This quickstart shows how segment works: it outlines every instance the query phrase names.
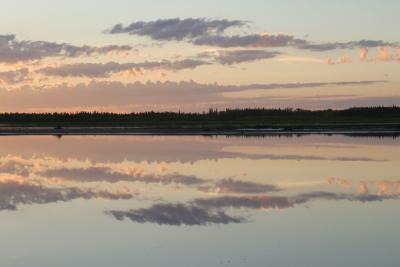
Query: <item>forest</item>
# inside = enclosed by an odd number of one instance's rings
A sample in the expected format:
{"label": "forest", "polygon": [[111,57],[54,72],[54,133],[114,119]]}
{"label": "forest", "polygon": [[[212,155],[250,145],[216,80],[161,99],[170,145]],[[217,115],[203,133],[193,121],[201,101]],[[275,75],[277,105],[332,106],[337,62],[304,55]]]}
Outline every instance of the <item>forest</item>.
{"label": "forest", "polygon": [[400,126],[400,107],[395,106],[391,107],[364,107],[335,110],[330,109],[322,110],[287,109],[229,109],[221,110],[211,109],[207,112],[195,113],[173,112],[157,112],[151,111],[147,112],[129,113],[89,112],[67,113],[0,113],[0,126],[5,127],[53,127],[57,128],[68,127],[132,127],[161,129],[165,128],[216,129],[227,129],[250,128],[258,129],[272,127],[300,128],[305,127],[347,127],[351,128],[371,126],[394,127]]}

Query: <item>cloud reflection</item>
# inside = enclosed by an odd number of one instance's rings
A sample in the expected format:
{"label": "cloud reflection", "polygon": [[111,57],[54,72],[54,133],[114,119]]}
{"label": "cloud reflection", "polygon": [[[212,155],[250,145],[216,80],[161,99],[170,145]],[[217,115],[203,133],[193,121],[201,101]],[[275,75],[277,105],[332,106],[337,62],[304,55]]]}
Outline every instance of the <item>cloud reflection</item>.
{"label": "cloud reflection", "polygon": [[176,204],[156,204],[148,208],[125,211],[119,211],[115,210],[105,212],[118,220],[129,219],[134,222],[139,223],[155,223],[161,225],[186,225],[190,226],[195,225],[224,224],[235,223],[243,223],[249,220],[244,217],[232,217],[226,214],[226,209],[242,209],[257,210],[294,208],[295,206],[304,204],[317,200],[340,201],[348,201],[365,203],[372,202],[378,202],[393,199],[399,199],[400,195],[387,195],[357,194],[336,193],[332,192],[316,191],[317,192],[304,193],[289,197],[283,196],[225,196],[210,198],[199,198],[185,204],[180,203]]}
{"label": "cloud reflection", "polygon": [[207,181],[207,180],[199,178],[195,176],[188,176],[176,173],[160,175],[152,174],[145,174],[142,169],[134,168],[131,169],[126,173],[114,170],[109,167],[102,167],[93,166],[86,168],[60,168],[45,170],[39,174],[49,178],[55,177],[67,180],[72,180],[82,182],[104,182],[115,183],[123,181],[134,182],[152,183],[173,184],[173,183],[187,185],[194,185],[201,184]]}
{"label": "cloud reflection", "polygon": [[200,190],[207,192],[223,194],[231,193],[246,194],[256,194],[274,192],[282,191],[277,186],[268,184],[263,184],[252,182],[243,181],[235,180],[231,178],[227,178],[229,179],[224,179],[216,182],[214,186],[210,187],[199,187]]}
{"label": "cloud reflection", "polygon": [[141,223],[155,223],[161,225],[181,226],[182,225],[192,226],[197,225],[219,224],[240,223],[245,222],[245,219],[241,217],[233,217],[228,215],[222,211],[216,211],[192,205],[178,204],[156,204],[149,208],[126,211],[109,211],[108,214],[112,215],[115,219],[120,220],[128,219],[134,222]]}
{"label": "cloud reflection", "polygon": [[77,199],[101,199],[114,200],[131,199],[134,195],[127,191],[114,192],[110,190],[104,190],[84,189],[75,187],[61,188],[52,188],[37,184],[23,183],[25,182],[9,180],[0,182],[0,210],[16,210],[19,205],[45,204],[59,202],[66,202]]}

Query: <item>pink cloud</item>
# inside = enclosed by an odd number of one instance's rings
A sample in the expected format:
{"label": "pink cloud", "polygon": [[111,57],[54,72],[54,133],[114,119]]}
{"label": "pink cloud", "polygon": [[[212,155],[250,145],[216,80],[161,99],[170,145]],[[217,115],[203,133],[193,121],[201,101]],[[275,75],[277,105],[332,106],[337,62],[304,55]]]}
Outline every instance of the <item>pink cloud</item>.
{"label": "pink cloud", "polygon": [[361,61],[365,61],[367,59],[369,50],[367,49],[369,48],[360,48],[359,51],[359,57]]}
{"label": "pink cloud", "polygon": [[378,56],[374,59],[377,61],[382,61],[380,62],[387,61],[391,61],[393,59],[392,55],[392,51],[390,47],[379,47],[378,50]]}
{"label": "pink cloud", "polygon": [[335,60],[336,59],[328,58],[327,60],[327,64],[330,65],[345,64],[354,62],[353,61],[353,60],[352,56],[348,55],[344,55],[340,57]]}
{"label": "pink cloud", "polygon": [[368,187],[366,182],[362,181],[361,183],[360,181],[359,188],[359,194],[368,194],[369,192]]}
{"label": "pink cloud", "polygon": [[397,60],[400,64],[400,48],[397,48],[396,53],[397,51]]}

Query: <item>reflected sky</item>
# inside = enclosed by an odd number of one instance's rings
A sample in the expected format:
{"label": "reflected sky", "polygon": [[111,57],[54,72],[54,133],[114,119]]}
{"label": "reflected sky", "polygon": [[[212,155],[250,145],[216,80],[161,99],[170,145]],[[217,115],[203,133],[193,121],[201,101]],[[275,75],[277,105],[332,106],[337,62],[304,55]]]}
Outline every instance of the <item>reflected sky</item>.
{"label": "reflected sky", "polygon": [[400,258],[395,251],[400,243],[398,234],[400,189],[400,144],[398,139],[386,138],[309,135],[287,137],[279,136],[244,138],[239,137],[109,136],[67,136],[60,139],[49,136],[9,136],[0,138],[0,221],[2,232],[0,266],[163,266],[167,263],[172,266],[396,266]]}

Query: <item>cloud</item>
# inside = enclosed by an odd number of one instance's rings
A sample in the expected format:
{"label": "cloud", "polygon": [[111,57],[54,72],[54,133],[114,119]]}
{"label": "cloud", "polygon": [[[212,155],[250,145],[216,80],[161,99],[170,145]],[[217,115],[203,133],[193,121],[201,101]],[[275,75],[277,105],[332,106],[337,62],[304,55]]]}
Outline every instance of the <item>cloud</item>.
{"label": "cloud", "polygon": [[396,50],[397,56],[397,60],[400,64],[400,48],[398,48]]}
{"label": "cloud", "polygon": [[331,59],[333,58],[329,58],[327,61],[328,65],[332,65],[343,64],[352,63],[353,61],[353,60],[352,56],[348,55],[345,55],[340,57],[336,60]]}
{"label": "cloud", "polygon": [[367,59],[369,50],[367,49],[369,48],[359,48],[359,57],[361,61],[365,61]]}
{"label": "cloud", "polygon": [[197,225],[202,226],[212,224],[221,224],[240,223],[245,222],[245,219],[240,217],[233,217],[228,215],[222,211],[214,211],[192,205],[176,204],[156,204],[151,207],[142,209],[126,211],[108,211],[107,214],[112,215],[115,219],[120,220],[128,219],[137,223],[155,223],[161,225],[179,226],[183,225],[192,226]]}
{"label": "cloud", "polygon": [[249,182],[234,180],[231,178],[227,178],[229,179],[224,179],[217,182],[214,186],[210,187],[206,187],[200,188],[204,191],[209,192],[213,192],[221,194],[228,194],[232,193],[245,194],[257,194],[274,192],[278,192],[281,190],[274,185],[262,184],[253,182]]}
{"label": "cloud", "polygon": [[[376,48],[378,52],[378,53],[375,57],[368,61],[384,62],[391,61],[396,59],[393,53],[393,48],[389,46],[380,46]],[[330,65],[343,64],[347,63],[351,63],[353,62],[353,58],[349,55],[345,55],[335,60],[331,58],[328,59],[327,62]],[[368,56],[370,52],[368,48],[359,48],[358,52],[360,61],[367,61]]]}
{"label": "cloud", "polygon": [[106,33],[115,34],[123,34],[121,33],[148,37],[154,40],[163,41],[169,41],[173,40],[180,41],[186,39],[192,39],[201,36],[213,33],[222,33],[230,28],[241,27],[245,26],[247,22],[236,20],[211,20],[203,18],[189,18],[185,19],[176,18],[172,19],[159,19],[161,20],[147,22],[141,21],[134,22],[127,26],[123,26],[122,24],[117,24],[110,29],[105,31]]}
{"label": "cloud", "polygon": [[378,56],[374,59],[377,61],[391,61],[393,58],[392,51],[390,47],[378,47]]}
{"label": "cloud", "polygon": [[28,81],[30,80],[29,75],[29,69],[27,68],[22,68],[20,69],[19,69],[11,71],[0,72],[0,82],[6,84],[15,84],[23,82]]}
{"label": "cloud", "polygon": [[307,40],[297,38],[293,35],[281,33],[271,34],[265,33],[267,34],[259,34],[237,35],[230,36],[222,35],[207,35],[201,36],[191,41],[194,45],[200,45],[220,47],[226,48],[235,47],[271,48],[272,47],[290,47],[302,50],[308,50],[314,52],[323,52],[335,50],[344,50],[360,48],[376,48],[385,46],[390,47],[395,47],[399,46],[399,43],[380,41],[382,40],[366,40],[343,42],[317,43],[311,42]]}
{"label": "cloud", "polygon": [[237,47],[262,48],[283,47],[292,46],[296,41],[292,35],[282,34],[252,34],[250,35],[237,35],[231,36],[211,35],[207,35],[196,38],[191,42],[195,45],[220,47],[224,48]]}
{"label": "cloud", "polygon": [[320,52],[342,49],[367,48],[373,48],[385,46],[396,47],[399,43],[388,42],[380,40],[363,40],[343,42],[337,42],[317,43],[295,37],[291,34],[279,33],[275,34],[263,33],[262,34],[256,33],[240,35],[226,35],[226,30],[232,28],[241,28],[247,25],[248,22],[237,20],[213,20],[202,18],[193,18],[181,19],[178,18],[174,19],[162,19],[155,21],[138,21],[126,26],[119,24],[104,32],[111,34],[127,34],[147,37],[153,40],[160,41],[185,41],[195,45],[221,47],[225,48],[232,47],[255,47],[259,48],[280,47],[291,47],[299,49]]}
{"label": "cloud", "polygon": [[39,72],[46,75],[52,76],[69,77],[67,76],[76,77],[105,78],[117,73],[126,71],[134,73],[139,73],[143,71],[154,70],[162,70],[177,71],[187,69],[193,69],[200,66],[210,64],[207,62],[198,60],[186,59],[179,61],[170,61],[166,60],[162,61],[151,61],[140,63],[119,63],[115,62],[101,63],[81,63],[69,64],[53,67],[48,67],[40,69]]}
{"label": "cloud", "polygon": [[0,181],[0,210],[16,210],[18,205],[22,205],[43,204],[59,202],[65,202],[77,199],[89,199],[98,198],[114,200],[125,199],[129,199],[134,196],[128,192],[113,192],[105,190],[96,191],[91,189],[80,189],[75,187],[65,188],[53,188],[45,187],[41,185],[31,184],[24,182],[19,182],[9,180],[11,181]]}
{"label": "cloud", "polygon": [[224,65],[231,65],[240,63],[256,61],[265,59],[269,59],[274,58],[282,54],[279,52],[260,50],[220,50],[213,52],[206,52],[199,54],[199,57],[213,58],[217,62]]}
{"label": "cloud", "polygon": [[75,46],[70,44],[41,41],[21,41],[17,40],[15,35],[0,35],[0,63],[11,63],[24,62],[43,59],[49,57],[71,57],[71,58],[83,56],[103,55],[111,53],[129,52],[133,48],[127,45],[121,46],[112,45],[100,47],[86,46]]}
{"label": "cloud", "polygon": [[335,50],[353,49],[360,48],[376,48],[386,46],[394,47],[398,45],[398,43],[387,42],[380,40],[365,40],[355,41],[343,42],[321,43],[312,43],[305,41],[298,40],[293,46],[299,49],[308,50],[317,52],[321,52]]}

